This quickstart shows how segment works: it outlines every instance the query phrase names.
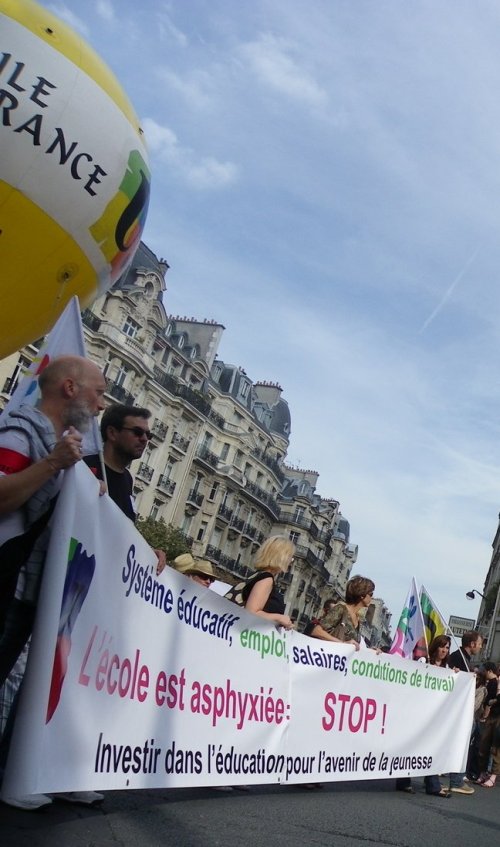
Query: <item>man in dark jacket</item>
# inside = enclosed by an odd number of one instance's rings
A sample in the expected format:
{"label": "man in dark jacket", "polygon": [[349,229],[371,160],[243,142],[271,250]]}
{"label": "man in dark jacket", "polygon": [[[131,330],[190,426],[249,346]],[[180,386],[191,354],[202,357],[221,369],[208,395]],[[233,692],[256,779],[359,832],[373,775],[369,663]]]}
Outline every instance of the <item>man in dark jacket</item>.
{"label": "man in dark jacket", "polygon": [[[462,645],[461,649],[455,651],[448,657],[448,667],[465,672],[471,671],[471,665],[472,657],[478,654],[482,647],[483,640],[481,635],[476,631],[467,631],[462,636]],[[450,773],[449,778],[450,791],[457,794],[470,795],[474,793],[474,788],[465,782],[465,773]]]}

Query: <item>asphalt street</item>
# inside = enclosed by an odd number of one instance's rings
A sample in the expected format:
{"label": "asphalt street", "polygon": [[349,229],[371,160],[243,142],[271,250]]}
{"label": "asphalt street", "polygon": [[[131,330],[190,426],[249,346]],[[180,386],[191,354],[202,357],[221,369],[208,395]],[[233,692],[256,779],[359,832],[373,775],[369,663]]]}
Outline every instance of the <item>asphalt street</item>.
{"label": "asphalt street", "polygon": [[449,800],[425,796],[421,779],[415,779],[415,795],[395,792],[393,780],[328,784],[321,790],[309,791],[302,787],[254,787],[247,793],[237,792],[225,793],[210,789],[157,790],[108,792],[102,806],[91,809],[56,802],[43,812],[22,812],[0,805],[0,847],[157,847],[171,845],[178,847],[258,847],[370,847],[374,845],[407,847],[492,847],[500,842],[500,788],[488,789],[477,788],[473,796],[452,796]]}

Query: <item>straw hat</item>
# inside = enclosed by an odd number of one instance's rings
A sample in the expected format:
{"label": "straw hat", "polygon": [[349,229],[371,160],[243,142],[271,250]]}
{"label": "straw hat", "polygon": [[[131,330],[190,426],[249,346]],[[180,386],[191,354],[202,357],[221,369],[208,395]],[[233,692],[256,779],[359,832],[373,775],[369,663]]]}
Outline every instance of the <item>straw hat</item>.
{"label": "straw hat", "polygon": [[189,553],[185,553],[178,556],[174,559],[173,564],[174,568],[181,573],[186,573],[186,571],[192,569],[195,563],[193,556]]}
{"label": "straw hat", "polygon": [[215,575],[211,564],[208,560],[197,559],[193,561],[192,567],[191,565],[183,572],[187,575],[194,573],[197,573],[205,575],[215,579]]}

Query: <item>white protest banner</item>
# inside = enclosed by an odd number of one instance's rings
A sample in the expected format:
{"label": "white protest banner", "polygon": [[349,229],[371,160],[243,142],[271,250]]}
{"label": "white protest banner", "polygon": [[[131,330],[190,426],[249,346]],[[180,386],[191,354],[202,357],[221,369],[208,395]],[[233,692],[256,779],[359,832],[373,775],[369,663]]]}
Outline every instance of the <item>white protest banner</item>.
{"label": "white protest banner", "polygon": [[156,557],[108,496],[99,498],[97,481],[83,465],[67,471],[56,513],[30,658],[3,789],[6,794],[80,790],[353,779],[461,770],[469,739],[474,691],[472,675],[449,672],[392,657],[283,632],[169,568],[156,577]]}

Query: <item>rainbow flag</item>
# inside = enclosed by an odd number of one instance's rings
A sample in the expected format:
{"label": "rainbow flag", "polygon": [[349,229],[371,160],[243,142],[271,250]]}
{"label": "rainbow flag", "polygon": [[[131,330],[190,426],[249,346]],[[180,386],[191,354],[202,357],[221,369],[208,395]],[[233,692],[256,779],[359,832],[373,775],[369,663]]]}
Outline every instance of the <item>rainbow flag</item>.
{"label": "rainbow flag", "polygon": [[424,630],[423,635],[418,642],[413,652],[413,657],[417,659],[423,656],[427,658],[428,648],[433,639],[439,635],[446,634],[448,627],[426,589],[422,586],[420,593],[420,604]]}

